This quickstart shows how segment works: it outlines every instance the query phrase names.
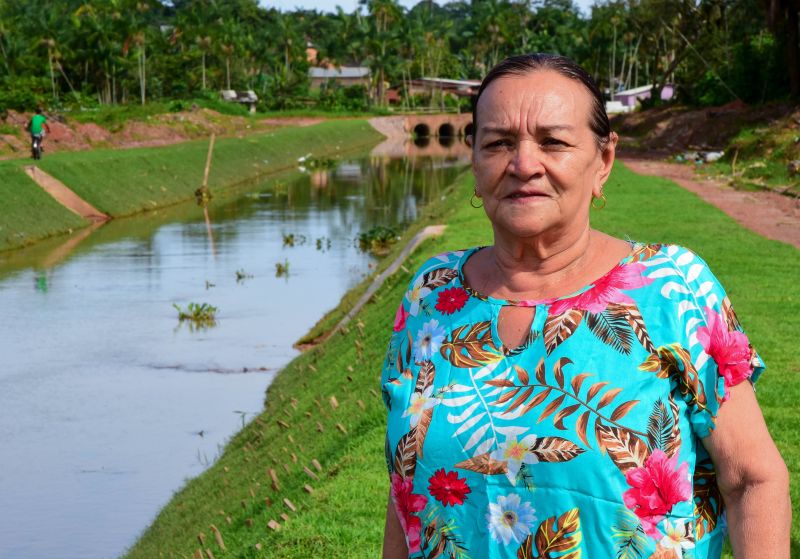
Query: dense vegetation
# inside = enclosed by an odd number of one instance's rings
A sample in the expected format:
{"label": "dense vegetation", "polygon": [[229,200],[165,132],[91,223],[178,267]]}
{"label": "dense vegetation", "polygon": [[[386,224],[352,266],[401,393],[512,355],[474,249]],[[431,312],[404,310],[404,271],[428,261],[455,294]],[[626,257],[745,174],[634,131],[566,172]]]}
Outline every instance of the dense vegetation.
{"label": "dense vegetation", "polygon": [[[0,114],[7,109],[28,109],[40,102],[50,109],[147,102],[152,99],[185,99],[216,95],[218,89],[253,89],[261,96],[261,109],[282,109],[315,105],[321,108],[355,110],[386,103],[386,85],[399,87],[416,77],[480,78],[488,68],[509,54],[534,51],[559,52],[583,63],[605,87],[621,88],[675,80],[681,100],[697,104],[718,104],[737,98],[753,103],[800,94],[800,58],[798,54],[798,7],[794,0],[615,0],[597,3],[586,18],[570,0],[457,0],[441,4],[424,0],[408,11],[395,0],[362,0],[358,11],[329,14],[305,10],[284,13],[253,0],[65,0],[39,2],[0,0]],[[318,63],[369,66],[372,78],[371,86],[309,92],[307,46],[316,48]]]}

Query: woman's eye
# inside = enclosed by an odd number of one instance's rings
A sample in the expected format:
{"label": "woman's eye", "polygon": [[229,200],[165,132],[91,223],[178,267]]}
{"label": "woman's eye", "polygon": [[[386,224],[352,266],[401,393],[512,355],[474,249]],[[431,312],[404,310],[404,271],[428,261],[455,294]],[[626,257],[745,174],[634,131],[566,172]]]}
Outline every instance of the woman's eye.
{"label": "woman's eye", "polygon": [[564,141],[554,138],[545,138],[542,143],[543,146],[564,146],[568,145]]}
{"label": "woman's eye", "polygon": [[510,145],[509,141],[505,139],[497,139],[499,140],[490,141],[487,145],[487,147],[492,148],[504,147]]}

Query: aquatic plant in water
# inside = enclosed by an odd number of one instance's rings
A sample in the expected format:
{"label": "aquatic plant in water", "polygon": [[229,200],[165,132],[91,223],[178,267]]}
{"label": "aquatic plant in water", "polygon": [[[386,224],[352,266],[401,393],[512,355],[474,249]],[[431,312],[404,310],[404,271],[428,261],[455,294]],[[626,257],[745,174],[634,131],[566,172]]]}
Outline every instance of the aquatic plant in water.
{"label": "aquatic plant in water", "polygon": [[287,259],[282,263],[276,263],[276,277],[289,277],[289,263]]}
{"label": "aquatic plant in water", "polygon": [[181,324],[185,321],[189,322],[191,327],[196,328],[206,328],[216,326],[216,318],[217,308],[206,303],[198,304],[190,301],[185,310],[175,303],[173,306],[178,312],[178,319]]}
{"label": "aquatic plant in water", "polygon": [[394,229],[384,226],[376,226],[360,234],[357,239],[359,249],[363,251],[368,251],[376,255],[383,255],[387,253],[391,245],[395,243],[399,238],[397,233]]}
{"label": "aquatic plant in water", "polygon": [[251,274],[246,273],[243,269],[240,269],[235,272],[237,284],[242,282],[246,279],[252,278],[255,277]]}

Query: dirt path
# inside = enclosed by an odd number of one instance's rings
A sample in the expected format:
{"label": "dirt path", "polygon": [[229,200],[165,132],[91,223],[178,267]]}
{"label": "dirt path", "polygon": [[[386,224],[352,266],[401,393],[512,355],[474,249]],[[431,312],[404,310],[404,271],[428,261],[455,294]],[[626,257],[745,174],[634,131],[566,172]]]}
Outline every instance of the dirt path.
{"label": "dirt path", "polygon": [[96,209],[76,194],[61,182],[33,165],[23,167],[25,172],[44,190],[69,210],[86,219],[95,222],[102,222],[107,221],[110,217]]}
{"label": "dirt path", "polygon": [[787,243],[800,249],[800,200],[772,192],[752,192],[736,190],[717,180],[703,178],[696,175],[690,166],[643,158],[621,157],[620,160],[630,169],[638,174],[662,177],[673,181],[717,207],[745,227],[765,237]]}

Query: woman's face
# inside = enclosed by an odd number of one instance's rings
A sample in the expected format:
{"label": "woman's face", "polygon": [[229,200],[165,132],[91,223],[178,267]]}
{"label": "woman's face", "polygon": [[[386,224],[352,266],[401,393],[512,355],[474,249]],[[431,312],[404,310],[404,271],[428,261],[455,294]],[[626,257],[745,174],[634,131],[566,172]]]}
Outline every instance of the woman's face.
{"label": "woman's face", "polygon": [[615,137],[602,152],[589,126],[592,103],[592,95],[581,83],[549,70],[541,70],[518,76],[505,76],[491,83],[481,96],[478,105],[478,126],[473,139],[473,169],[476,179],[476,189],[496,233],[513,238],[530,238],[542,235],[566,238],[587,228],[592,195],[599,196],[613,164]]}

